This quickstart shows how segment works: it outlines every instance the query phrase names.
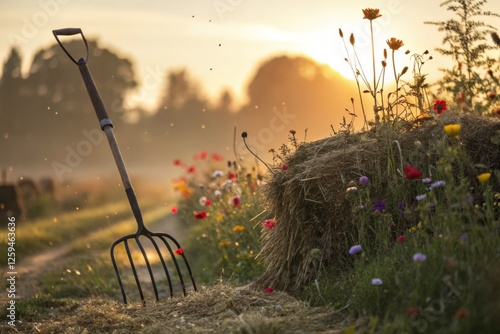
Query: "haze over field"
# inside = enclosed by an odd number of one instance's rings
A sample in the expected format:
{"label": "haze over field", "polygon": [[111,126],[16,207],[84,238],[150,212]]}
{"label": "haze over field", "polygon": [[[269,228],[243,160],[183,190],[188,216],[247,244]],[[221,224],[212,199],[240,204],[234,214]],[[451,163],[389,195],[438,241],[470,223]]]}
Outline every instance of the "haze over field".
{"label": "haze over field", "polygon": [[[56,0],[24,1],[5,0],[0,5],[3,39],[0,43],[0,58],[3,62],[0,116],[1,149],[0,167],[10,167],[10,180],[25,175],[48,175],[64,181],[71,178],[97,177],[116,174],[111,154],[101,134],[76,66],[68,61],[55,42],[50,30],[65,27],[81,27],[91,43],[90,69],[111,115],[125,160],[132,172],[168,178],[172,160],[178,158],[187,160],[200,151],[218,152],[233,161],[233,129],[247,130],[254,140],[252,145],[261,155],[287,141],[288,130],[295,129],[301,139],[306,128],[308,141],[331,135],[331,124],[336,128],[350,106],[350,98],[356,96],[354,81],[347,79],[350,70],[344,62],[345,52],[338,33],[340,27],[347,34],[354,32],[357,38],[358,51],[369,64],[368,22],[362,19],[361,8],[380,7],[383,17],[376,21],[375,34],[380,51],[389,37],[401,38],[412,53],[434,48],[440,44],[442,37],[433,26],[424,25],[423,21],[445,20],[450,16],[435,0],[415,1],[411,0],[359,1],[349,6],[341,1],[273,1],[271,6],[267,1],[154,1],[145,6],[134,1],[121,1],[119,6],[111,2]],[[425,65],[432,81],[440,76],[437,68],[449,65],[440,55],[434,54],[434,60]],[[410,64],[403,50],[396,60],[401,66]],[[492,0],[487,9],[500,13],[500,3]],[[14,45],[19,53],[10,52]]]}

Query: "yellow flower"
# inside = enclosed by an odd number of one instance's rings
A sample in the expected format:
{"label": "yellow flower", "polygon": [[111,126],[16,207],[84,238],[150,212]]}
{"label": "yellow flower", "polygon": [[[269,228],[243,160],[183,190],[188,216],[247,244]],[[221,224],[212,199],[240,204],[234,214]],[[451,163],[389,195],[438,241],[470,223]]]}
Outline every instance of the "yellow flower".
{"label": "yellow flower", "polygon": [[245,227],[241,225],[237,225],[235,226],[234,226],[232,230],[237,233],[239,232],[243,232],[245,229]]}
{"label": "yellow flower", "polygon": [[219,222],[220,222],[224,219],[224,215],[222,213],[218,213],[217,218],[216,216],[216,221]]}
{"label": "yellow flower", "polygon": [[229,241],[221,241],[220,243],[219,241],[219,246],[223,248],[229,247],[228,246],[232,243]]}
{"label": "yellow flower", "polygon": [[363,19],[367,19],[371,21],[377,18],[382,16],[383,15],[379,14],[380,10],[378,9],[367,8],[362,10],[364,15]]}
{"label": "yellow flower", "polygon": [[393,37],[391,39],[386,41],[386,42],[390,49],[395,51],[397,50],[404,45],[402,40],[399,40]]}
{"label": "yellow flower", "polygon": [[447,124],[449,125],[445,125],[443,129],[444,129],[445,133],[450,137],[453,138],[457,136],[461,129],[461,125],[459,124]]}
{"label": "yellow flower", "polygon": [[485,184],[489,181],[491,177],[491,173],[487,172],[488,173],[483,173],[477,176],[477,180],[478,179],[480,183]]}

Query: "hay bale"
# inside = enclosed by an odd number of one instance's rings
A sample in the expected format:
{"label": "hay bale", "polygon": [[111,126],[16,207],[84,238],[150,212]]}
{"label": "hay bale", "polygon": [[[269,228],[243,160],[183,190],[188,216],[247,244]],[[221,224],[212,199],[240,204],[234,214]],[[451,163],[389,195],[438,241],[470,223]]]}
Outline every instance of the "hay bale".
{"label": "hay bale", "polygon": [[19,188],[15,185],[11,184],[4,184],[0,186],[0,218],[2,222],[2,226],[6,226],[8,221],[7,218],[10,217],[15,217],[17,221],[23,217],[24,211],[21,197]]}
{"label": "hay bale", "polygon": [[31,178],[23,177],[17,183],[17,185],[20,189],[23,201],[26,205],[33,203],[39,199],[41,193],[39,187],[36,182],[32,179]]}
{"label": "hay bale", "polygon": [[302,145],[286,162],[289,166],[288,170],[274,173],[265,190],[268,209],[268,218],[274,218],[279,226],[269,232],[264,240],[260,256],[266,267],[265,271],[255,284],[260,287],[272,286],[277,289],[294,292],[308,284],[317,274],[320,266],[340,271],[349,266],[348,250],[349,238],[355,236],[356,230],[352,212],[357,205],[346,191],[362,174],[379,182],[370,189],[381,193],[371,193],[372,197],[379,198],[397,205],[397,201],[387,187],[389,178],[402,178],[399,153],[396,143],[400,145],[405,165],[411,164],[422,170],[427,170],[427,165],[436,163],[440,156],[435,149],[438,141],[449,140],[443,130],[444,124],[461,123],[460,139],[469,160],[464,162],[471,178],[475,178],[477,171],[474,164],[483,164],[491,169],[500,169],[500,148],[490,140],[500,129],[500,121],[466,115],[460,117],[452,113],[446,113],[417,127],[397,131],[381,126],[375,131],[347,135],[342,134]]}

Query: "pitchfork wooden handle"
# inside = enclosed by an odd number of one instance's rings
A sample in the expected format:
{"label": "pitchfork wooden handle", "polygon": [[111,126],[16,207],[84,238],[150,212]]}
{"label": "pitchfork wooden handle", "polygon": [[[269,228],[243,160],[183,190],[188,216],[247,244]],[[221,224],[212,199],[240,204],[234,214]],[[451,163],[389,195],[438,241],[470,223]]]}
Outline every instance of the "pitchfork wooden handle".
{"label": "pitchfork wooden handle", "polygon": [[77,63],[83,79],[90,98],[91,100],[102,130],[107,126],[113,126],[111,121],[109,118],[101,97],[97,89],[86,62],[83,58],[79,58],[81,59]]}

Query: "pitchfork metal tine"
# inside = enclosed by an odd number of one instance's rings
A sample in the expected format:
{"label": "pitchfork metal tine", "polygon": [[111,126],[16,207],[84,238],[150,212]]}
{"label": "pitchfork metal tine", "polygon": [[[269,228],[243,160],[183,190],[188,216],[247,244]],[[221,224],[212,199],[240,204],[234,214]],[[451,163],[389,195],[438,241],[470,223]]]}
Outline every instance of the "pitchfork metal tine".
{"label": "pitchfork metal tine", "polygon": [[[152,237],[148,236],[146,237],[148,237],[155,248],[160,259],[167,278],[168,284],[169,284],[170,296],[173,297],[173,288],[170,275],[163,256],[161,253],[159,248],[156,242]],[[175,262],[175,259],[172,253],[171,252],[171,256],[174,260]],[[181,275],[181,273],[177,273],[180,275]],[[184,295],[186,295],[185,292]]]}

